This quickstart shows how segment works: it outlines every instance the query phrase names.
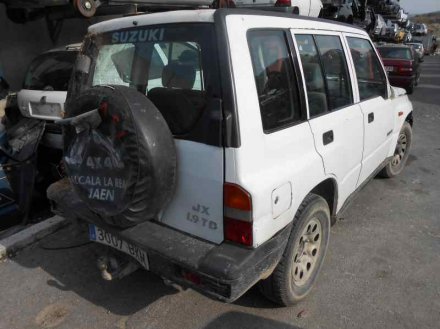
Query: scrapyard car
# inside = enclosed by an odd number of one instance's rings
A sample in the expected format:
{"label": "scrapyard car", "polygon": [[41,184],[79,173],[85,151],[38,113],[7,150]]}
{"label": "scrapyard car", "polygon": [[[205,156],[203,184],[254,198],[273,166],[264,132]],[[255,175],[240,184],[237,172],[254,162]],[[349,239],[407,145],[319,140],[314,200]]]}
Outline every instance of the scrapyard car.
{"label": "scrapyard car", "polygon": [[19,110],[24,117],[38,119],[46,121],[46,132],[42,142],[56,149],[62,149],[62,142],[61,127],[57,126],[54,122],[63,118],[64,114],[64,104],[66,100],[68,85],[74,66],[77,55],[80,49],[80,43],[70,45],[50,50],[39,55],[32,61],[27,72],[24,80],[23,87],[17,94],[17,99]]}
{"label": "scrapyard car", "polygon": [[[90,224],[89,238],[132,256],[139,265],[170,281],[227,302],[235,300],[258,282],[264,295],[282,305],[290,305],[304,298],[315,284],[327,250],[331,226],[357,190],[378,173],[390,178],[402,172],[411,147],[412,106],[402,89],[391,87],[377,53],[366,32],[355,27],[287,14],[235,9],[168,12],[121,18],[90,26],[69,91],[64,124],[64,158],[69,178],[53,184],[47,191],[55,212]],[[104,278],[118,277],[121,272],[105,261],[99,264]]]}

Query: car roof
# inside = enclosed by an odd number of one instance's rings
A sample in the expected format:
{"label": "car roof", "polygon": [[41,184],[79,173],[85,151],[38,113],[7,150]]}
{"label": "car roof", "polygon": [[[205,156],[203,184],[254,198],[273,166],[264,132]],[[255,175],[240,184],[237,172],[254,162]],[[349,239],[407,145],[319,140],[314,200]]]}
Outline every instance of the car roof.
{"label": "car roof", "polygon": [[290,13],[286,12],[267,10],[263,10],[236,8],[225,8],[221,9],[211,9],[183,10],[144,14],[113,19],[95,24],[89,27],[88,31],[93,34],[124,29],[136,26],[144,26],[160,24],[181,23],[186,22],[190,23],[203,22],[214,22],[214,18],[216,13],[222,16],[235,15],[241,15],[245,16],[249,15],[256,16],[287,18],[295,21],[293,28],[304,28],[316,30],[327,30],[360,34],[367,36],[368,35],[363,29],[348,24],[305,16],[294,15]]}

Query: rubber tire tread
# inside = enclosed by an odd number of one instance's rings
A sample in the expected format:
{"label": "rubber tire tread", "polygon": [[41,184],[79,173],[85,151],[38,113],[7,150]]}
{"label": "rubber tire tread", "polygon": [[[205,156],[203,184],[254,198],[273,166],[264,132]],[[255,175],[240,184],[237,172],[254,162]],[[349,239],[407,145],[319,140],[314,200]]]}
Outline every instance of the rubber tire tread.
{"label": "rubber tire tread", "polygon": [[[287,287],[286,278],[284,274],[289,265],[287,255],[289,252],[289,247],[292,245],[293,233],[300,222],[299,220],[304,213],[317,202],[323,202],[329,207],[325,199],[315,194],[308,194],[299,207],[292,223],[292,228],[286,248],[280,261],[271,276],[268,278],[259,282],[259,286],[260,292],[270,300],[282,306],[290,306],[294,303],[288,302],[286,287]],[[330,215],[329,217],[329,229],[330,227]],[[319,271],[321,266],[319,266],[317,270]],[[323,251],[325,254],[326,250]]]}
{"label": "rubber tire tread", "polygon": [[406,137],[409,141],[409,145],[406,152],[406,157],[402,166],[401,170],[397,173],[393,173],[391,169],[391,161],[380,171],[378,175],[379,177],[388,178],[392,178],[400,174],[403,170],[406,164],[407,158],[408,160],[409,152],[411,151],[412,141],[412,128],[409,122],[405,121],[399,133],[399,137],[401,132],[405,129],[409,129],[409,136]]}

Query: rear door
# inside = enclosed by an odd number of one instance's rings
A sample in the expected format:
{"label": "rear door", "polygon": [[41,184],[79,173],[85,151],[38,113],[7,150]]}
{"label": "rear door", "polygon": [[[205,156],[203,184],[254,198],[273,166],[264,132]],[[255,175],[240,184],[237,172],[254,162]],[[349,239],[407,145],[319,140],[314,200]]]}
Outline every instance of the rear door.
{"label": "rear door", "polygon": [[294,30],[294,38],[300,56],[308,102],[309,122],[314,135],[315,147],[323,159],[326,174],[334,176],[338,182],[338,190],[339,208],[356,186],[361,168],[363,141],[363,118],[360,106],[354,103],[354,96],[350,77],[354,75],[346,60],[346,49],[340,33],[312,34],[308,31]]}
{"label": "rear door", "polygon": [[173,197],[158,219],[163,224],[217,244],[223,241],[223,193],[224,171],[224,153],[221,137],[221,96],[214,25],[209,23],[179,23],[153,27],[141,26],[122,32],[110,32],[102,37],[99,52],[94,69],[93,85],[113,84],[130,86],[145,94],[156,106],[166,121],[175,139],[177,158],[176,188]]}
{"label": "rear door", "polygon": [[358,184],[359,185],[375,172],[377,167],[383,163],[387,156],[391,145],[392,133],[394,125],[393,117],[394,113],[391,99],[388,96],[389,93],[386,75],[382,64],[374,48],[369,39],[359,36],[347,35],[347,42],[351,52],[351,60],[356,72],[356,82],[358,91],[360,106],[363,114],[364,140],[362,164],[362,169]]}

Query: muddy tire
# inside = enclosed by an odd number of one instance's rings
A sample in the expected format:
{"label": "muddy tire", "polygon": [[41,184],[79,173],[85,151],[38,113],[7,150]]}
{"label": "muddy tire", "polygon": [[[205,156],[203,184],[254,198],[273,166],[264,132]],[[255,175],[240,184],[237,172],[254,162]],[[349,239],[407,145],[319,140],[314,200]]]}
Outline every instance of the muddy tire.
{"label": "muddy tire", "polygon": [[64,129],[64,160],[69,178],[76,193],[88,208],[110,225],[125,227],[133,225],[156,217],[169,201],[174,191],[176,176],[176,154],[173,137],[163,117],[151,101],[144,95],[131,88],[120,86],[99,86],[87,90],[77,98],[69,101],[67,108],[67,118],[77,118],[85,113],[94,113],[92,116],[74,121]]}
{"label": "muddy tire", "polygon": [[330,230],[330,212],[327,202],[321,197],[314,194],[309,194],[305,199],[298,210],[294,220],[291,233],[286,248],[280,261],[274,271],[268,279],[262,280],[259,284],[260,291],[269,299],[282,306],[289,306],[294,304],[305,298],[311,290],[317,278],[323,263],[328,246]]}

